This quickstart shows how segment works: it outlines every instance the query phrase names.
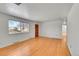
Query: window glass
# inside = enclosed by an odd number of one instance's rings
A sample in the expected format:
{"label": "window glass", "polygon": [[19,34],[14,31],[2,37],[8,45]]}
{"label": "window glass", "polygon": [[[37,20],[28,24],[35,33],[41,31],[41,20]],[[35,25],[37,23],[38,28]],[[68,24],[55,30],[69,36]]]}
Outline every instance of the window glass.
{"label": "window glass", "polygon": [[12,34],[24,32],[29,32],[29,24],[23,22],[11,20],[9,20],[8,23],[9,30],[8,28],[9,32],[9,34]]}

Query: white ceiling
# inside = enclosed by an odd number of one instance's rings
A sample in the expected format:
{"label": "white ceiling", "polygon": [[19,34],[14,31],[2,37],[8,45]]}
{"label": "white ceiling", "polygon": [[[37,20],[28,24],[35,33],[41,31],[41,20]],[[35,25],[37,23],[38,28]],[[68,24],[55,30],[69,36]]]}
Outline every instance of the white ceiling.
{"label": "white ceiling", "polygon": [[26,4],[23,3],[18,6],[14,4],[8,3],[6,4],[0,4],[0,12],[6,13],[6,14],[15,16],[22,17],[22,18],[36,21],[41,21],[50,20],[54,20],[58,18],[68,17],[67,16],[73,4],[71,3],[24,3]]}

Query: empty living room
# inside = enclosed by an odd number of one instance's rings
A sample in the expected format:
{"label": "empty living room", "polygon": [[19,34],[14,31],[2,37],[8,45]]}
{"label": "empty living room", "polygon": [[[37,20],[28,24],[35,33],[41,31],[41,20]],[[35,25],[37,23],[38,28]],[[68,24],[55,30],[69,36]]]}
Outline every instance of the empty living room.
{"label": "empty living room", "polygon": [[79,43],[79,30],[78,32],[79,28],[78,29],[79,21],[79,3],[0,3],[0,56],[78,56],[79,54],[79,45],[78,47]]}

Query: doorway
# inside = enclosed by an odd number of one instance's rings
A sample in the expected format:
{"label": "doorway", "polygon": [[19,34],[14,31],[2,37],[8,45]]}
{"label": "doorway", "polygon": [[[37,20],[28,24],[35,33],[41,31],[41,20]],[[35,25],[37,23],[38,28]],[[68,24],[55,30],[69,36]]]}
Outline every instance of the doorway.
{"label": "doorway", "polygon": [[38,37],[39,37],[39,25],[37,24],[35,24],[35,38]]}
{"label": "doorway", "polygon": [[67,20],[64,20],[63,24],[62,25],[62,35],[65,43],[66,42],[67,44]]}

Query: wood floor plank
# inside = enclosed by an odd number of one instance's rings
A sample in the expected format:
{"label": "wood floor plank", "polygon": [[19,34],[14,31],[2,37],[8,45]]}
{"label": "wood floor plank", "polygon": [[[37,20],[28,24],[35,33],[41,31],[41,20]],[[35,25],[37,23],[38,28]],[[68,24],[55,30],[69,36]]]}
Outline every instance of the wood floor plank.
{"label": "wood floor plank", "polygon": [[67,45],[63,39],[53,38],[39,37],[38,38],[34,38],[27,40],[26,40],[22,42],[17,43],[3,48],[0,48],[0,55],[3,56],[9,56],[7,55],[14,56],[70,56],[70,53],[68,48]]}

